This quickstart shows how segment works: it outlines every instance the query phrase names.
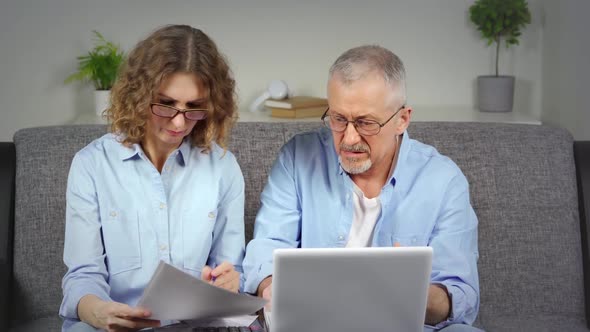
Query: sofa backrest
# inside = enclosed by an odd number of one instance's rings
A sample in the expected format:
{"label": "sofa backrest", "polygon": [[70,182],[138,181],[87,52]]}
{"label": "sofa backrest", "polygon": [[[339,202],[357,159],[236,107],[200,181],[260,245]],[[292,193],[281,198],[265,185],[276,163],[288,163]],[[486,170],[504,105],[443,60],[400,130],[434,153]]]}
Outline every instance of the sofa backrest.
{"label": "sofa backrest", "polygon": [[[482,323],[500,316],[537,317],[544,314],[573,316],[583,319],[584,309],[582,264],[576,183],[571,135],[563,130],[544,126],[470,123],[412,123],[409,132],[411,137],[432,145],[457,163],[469,180],[472,203],[479,219],[479,271],[481,287],[481,306],[479,319]],[[63,249],[66,181],[71,160],[76,151],[107,131],[104,125],[29,128],[18,131],[14,137],[17,153],[14,259],[14,318],[18,321],[56,315],[61,301],[61,282],[65,269],[62,259]],[[250,239],[262,189],[266,182],[269,170],[281,146],[296,133],[317,128],[319,123],[254,123],[240,122],[233,130],[229,147],[240,163],[246,184],[246,237]]]}

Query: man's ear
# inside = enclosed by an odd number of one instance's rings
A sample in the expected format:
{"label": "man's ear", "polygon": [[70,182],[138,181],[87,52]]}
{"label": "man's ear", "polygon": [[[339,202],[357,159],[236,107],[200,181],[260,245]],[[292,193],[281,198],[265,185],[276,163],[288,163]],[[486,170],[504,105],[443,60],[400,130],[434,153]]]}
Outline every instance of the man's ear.
{"label": "man's ear", "polygon": [[409,125],[411,120],[411,117],[412,109],[410,106],[406,106],[401,110],[400,111],[399,117],[397,123],[396,131],[399,135],[403,134]]}

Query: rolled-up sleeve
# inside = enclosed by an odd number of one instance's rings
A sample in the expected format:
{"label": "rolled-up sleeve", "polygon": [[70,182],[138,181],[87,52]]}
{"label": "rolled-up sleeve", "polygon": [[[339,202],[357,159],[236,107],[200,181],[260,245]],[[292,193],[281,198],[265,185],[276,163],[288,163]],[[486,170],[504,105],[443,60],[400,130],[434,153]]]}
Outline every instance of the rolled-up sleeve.
{"label": "rolled-up sleeve", "polygon": [[256,293],[260,281],[273,274],[273,250],[279,248],[296,248],[300,246],[301,214],[301,209],[293,176],[293,140],[283,147],[271,170],[268,182],[261,195],[261,207],[257,215],[256,220],[253,240],[248,244],[244,261],[245,285],[245,292]]}
{"label": "rolled-up sleeve", "polygon": [[448,185],[442,207],[434,229],[430,239],[429,244],[433,249],[434,254],[431,279],[432,283],[445,285],[451,300],[451,313],[448,319],[436,325],[435,329],[439,329],[450,324],[472,324],[477,315],[479,307],[479,282],[477,269],[478,249],[477,218],[470,203],[468,183],[463,174],[459,170],[459,174],[452,178]]}
{"label": "rolled-up sleeve", "polygon": [[77,307],[80,300],[83,296],[92,294],[106,301],[110,300],[109,294],[110,288],[107,282],[108,275],[105,263],[105,253],[101,235],[101,227],[94,175],[92,160],[79,153],[73,159],[68,179],[66,198],[66,217],[64,251],[63,258],[68,270],[62,280],[63,298],[59,312],[60,316],[67,319],[78,320]]}

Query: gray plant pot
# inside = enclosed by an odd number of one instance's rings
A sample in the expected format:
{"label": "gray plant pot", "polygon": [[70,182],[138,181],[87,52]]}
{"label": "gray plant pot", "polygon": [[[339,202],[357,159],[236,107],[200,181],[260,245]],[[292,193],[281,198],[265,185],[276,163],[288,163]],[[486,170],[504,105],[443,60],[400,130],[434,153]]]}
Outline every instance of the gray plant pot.
{"label": "gray plant pot", "polygon": [[478,98],[478,107],[480,111],[487,112],[508,112],[512,111],[513,104],[515,76],[478,76],[477,80]]}

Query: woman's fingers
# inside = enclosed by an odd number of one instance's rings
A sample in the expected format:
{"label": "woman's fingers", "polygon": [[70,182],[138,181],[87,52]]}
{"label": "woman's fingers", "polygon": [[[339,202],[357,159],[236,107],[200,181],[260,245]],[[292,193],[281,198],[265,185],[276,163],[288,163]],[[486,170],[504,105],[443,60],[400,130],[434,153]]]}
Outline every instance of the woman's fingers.
{"label": "woman's fingers", "polygon": [[226,273],[217,278],[213,284],[215,286],[226,289],[236,292],[239,289],[240,275],[239,273],[235,271],[231,271],[231,272]]}
{"label": "woman's fingers", "polygon": [[201,279],[205,281],[211,281],[213,277],[212,277],[211,273],[213,270],[207,265],[203,267],[201,274]]}
{"label": "woman's fingers", "polygon": [[216,278],[223,274],[227,273],[231,271],[234,271],[234,267],[231,263],[227,262],[223,262],[212,270],[211,273],[212,277],[215,278]]}
{"label": "woman's fingers", "polygon": [[116,331],[120,330],[121,327],[129,329],[136,329],[135,322],[131,321],[131,320],[115,316],[113,316],[108,319],[107,323],[107,327],[109,331]]}
{"label": "woman's fingers", "polygon": [[127,329],[137,330],[149,327],[156,327],[160,326],[160,321],[157,320],[145,319],[151,315],[151,311],[141,308],[137,308],[121,303],[112,302],[109,309],[110,313],[106,323],[109,330],[116,331]]}
{"label": "woman's fingers", "polygon": [[145,328],[160,327],[160,321],[156,320],[145,319],[137,318],[126,318],[115,316],[112,317],[110,317],[107,323],[107,327],[111,330],[116,331],[122,328],[137,330]]}
{"label": "woman's fingers", "polygon": [[238,273],[232,264],[228,262],[224,262],[212,269],[208,266],[206,266],[202,269],[201,278],[202,280],[207,281],[217,287],[223,288],[235,292],[239,291],[240,277],[239,271]]}
{"label": "woman's fingers", "polygon": [[121,318],[138,318],[145,319],[151,315],[150,311],[142,308],[138,308],[132,307],[122,303],[114,303],[112,310],[113,315],[117,316]]}

